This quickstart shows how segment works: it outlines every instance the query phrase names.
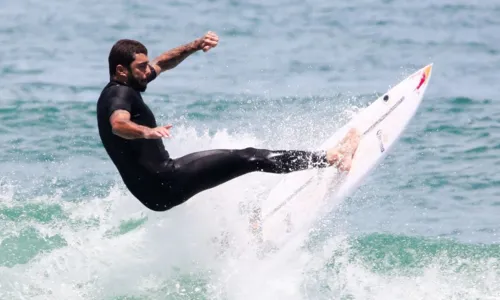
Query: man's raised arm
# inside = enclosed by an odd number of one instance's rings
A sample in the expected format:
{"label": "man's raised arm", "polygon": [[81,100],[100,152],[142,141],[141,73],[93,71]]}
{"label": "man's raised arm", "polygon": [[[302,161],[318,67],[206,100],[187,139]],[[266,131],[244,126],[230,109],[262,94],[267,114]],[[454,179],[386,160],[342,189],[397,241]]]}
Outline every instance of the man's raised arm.
{"label": "man's raised arm", "polygon": [[165,52],[153,60],[151,65],[155,70],[157,74],[165,71],[174,68],[190,55],[199,50],[206,52],[213,48],[217,46],[219,40],[218,36],[214,33],[210,31],[202,37],[195,40],[187,44],[179,46]]}

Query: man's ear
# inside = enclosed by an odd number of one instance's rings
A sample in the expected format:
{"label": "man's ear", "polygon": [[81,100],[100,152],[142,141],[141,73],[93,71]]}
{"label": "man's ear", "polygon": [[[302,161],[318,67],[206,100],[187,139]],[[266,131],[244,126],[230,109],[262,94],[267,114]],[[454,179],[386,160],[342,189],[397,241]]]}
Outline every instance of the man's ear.
{"label": "man's ear", "polygon": [[117,65],[116,70],[116,74],[119,75],[126,77],[128,76],[128,71],[126,67],[125,69],[125,67],[121,65]]}

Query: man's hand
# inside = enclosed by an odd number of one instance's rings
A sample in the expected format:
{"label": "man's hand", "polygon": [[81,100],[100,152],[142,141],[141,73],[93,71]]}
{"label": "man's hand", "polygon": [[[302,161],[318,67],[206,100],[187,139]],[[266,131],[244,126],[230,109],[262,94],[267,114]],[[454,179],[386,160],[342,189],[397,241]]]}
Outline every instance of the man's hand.
{"label": "man's hand", "polygon": [[168,124],[170,125],[163,126],[159,126],[155,128],[151,128],[144,133],[144,138],[147,139],[160,139],[164,137],[171,137],[169,130],[171,127],[172,129],[172,125]]}
{"label": "man's hand", "polygon": [[150,128],[146,126],[139,125],[135,123],[130,120],[130,114],[128,111],[119,109],[113,112],[110,118],[110,122],[112,129],[113,133],[125,139],[159,139],[165,137],[171,137],[169,130],[173,125],[160,126],[155,128]]}
{"label": "man's hand", "polygon": [[209,51],[211,48],[215,48],[218,44],[219,38],[214,32],[209,31],[201,38],[200,39],[200,49],[204,51],[205,52]]}

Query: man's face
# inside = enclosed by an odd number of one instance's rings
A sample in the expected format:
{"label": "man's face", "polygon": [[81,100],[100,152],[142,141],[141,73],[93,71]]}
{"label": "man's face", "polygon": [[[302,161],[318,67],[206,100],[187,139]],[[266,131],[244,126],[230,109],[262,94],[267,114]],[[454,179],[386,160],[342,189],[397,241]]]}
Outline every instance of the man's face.
{"label": "man's face", "polygon": [[144,54],[139,53],[135,55],[135,59],[130,65],[128,71],[127,82],[128,80],[128,85],[137,90],[141,92],[145,91],[147,87],[147,79],[150,75],[151,71],[150,70],[148,57]]}

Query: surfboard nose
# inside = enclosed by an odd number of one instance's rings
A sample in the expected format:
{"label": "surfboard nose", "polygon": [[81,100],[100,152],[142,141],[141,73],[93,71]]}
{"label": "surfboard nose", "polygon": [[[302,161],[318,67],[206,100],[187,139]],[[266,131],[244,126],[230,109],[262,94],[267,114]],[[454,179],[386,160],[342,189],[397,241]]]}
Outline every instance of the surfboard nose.
{"label": "surfboard nose", "polygon": [[428,83],[431,74],[433,63],[431,63],[420,70],[418,73],[422,74],[420,78],[420,80],[416,88],[417,91],[421,89],[421,87]]}
{"label": "surfboard nose", "polygon": [[425,68],[424,66],[424,71],[426,78],[429,78],[430,77],[433,65],[433,63],[428,64]]}

